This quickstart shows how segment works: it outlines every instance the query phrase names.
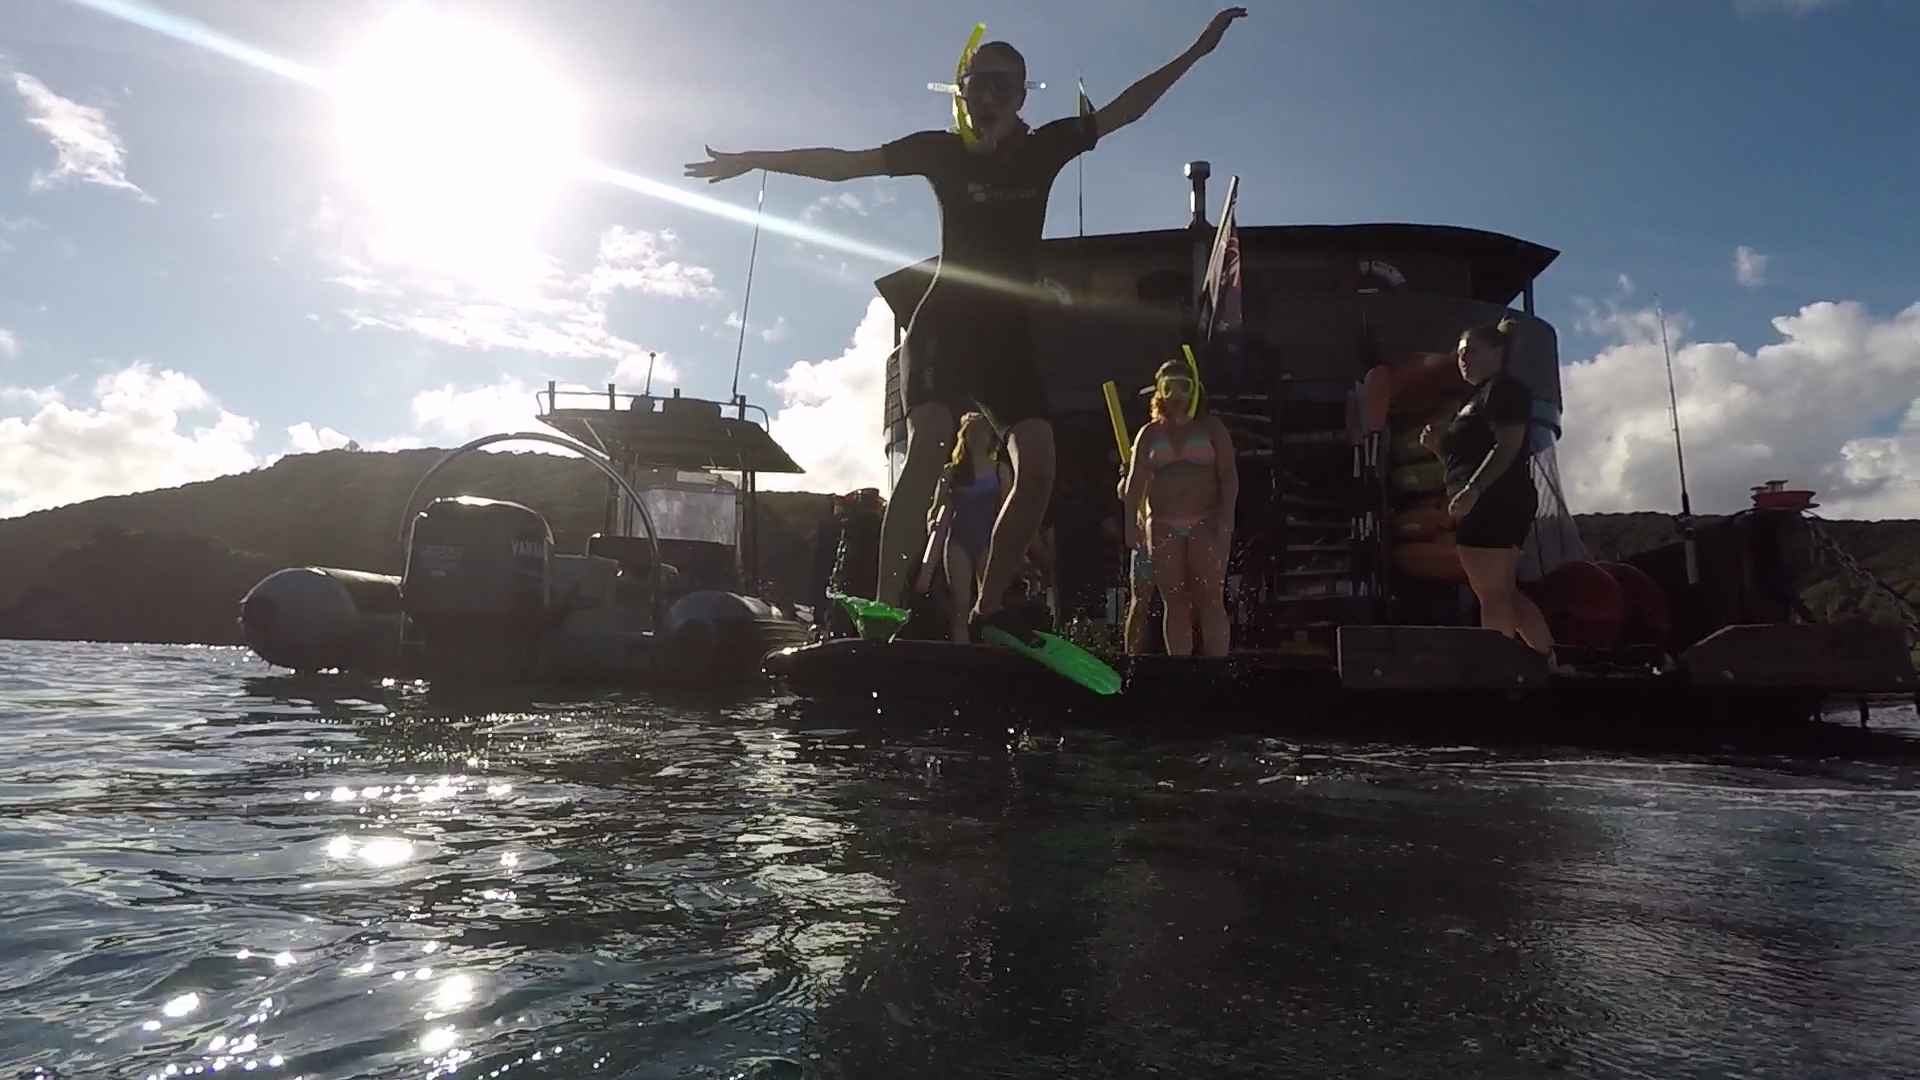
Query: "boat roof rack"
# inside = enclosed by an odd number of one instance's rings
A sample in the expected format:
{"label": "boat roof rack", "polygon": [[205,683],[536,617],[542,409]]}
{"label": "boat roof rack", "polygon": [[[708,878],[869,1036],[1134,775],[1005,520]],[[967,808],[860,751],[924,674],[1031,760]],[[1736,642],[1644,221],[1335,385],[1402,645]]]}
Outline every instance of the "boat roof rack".
{"label": "boat roof rack", "polygon": [[771,473],[804,473],[764,426],[744,417],[748,409],[766,411],[741,397],[730,403],[681,396],[677,389],[669,397],[619,392],[609,383],[605,391],[560,389],[550,380],[545,391],[537,393],[539,421],[623,463],[664,468]]}
{"label": "boat roof rack", "polygon": [[[1471,285],[1465,298],[1508,307],[1560,255],[1557,250],[1504,234],[1466,227],[1401,223],[1364,223],[1340,225],[1239,226],[1243,255],[1277,252],[1326,252],[1373,258],[1413,252],[1461,258],[1469,264]],[[1186,228],[1046,239],[1041,246],[1043,259],[1071,260],[1134,250],[1170,250],[1194,243],[1194,233]],[[930,259],[895,271],[876,280],[877,288],[894,312],[911,313],[937,260]]]}

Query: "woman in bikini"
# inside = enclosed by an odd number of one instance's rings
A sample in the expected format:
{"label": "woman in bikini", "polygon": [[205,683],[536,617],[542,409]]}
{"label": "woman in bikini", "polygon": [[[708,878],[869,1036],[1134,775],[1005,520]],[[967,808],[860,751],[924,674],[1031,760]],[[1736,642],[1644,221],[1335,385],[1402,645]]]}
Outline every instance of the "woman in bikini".
{"label": "woman in bikini", "polygon": [[1198,616],[1202,655],[1223,656],[1228,652],[1230,625],[1224,604],[1223,581],[1231,540],[1238,486],[1234,449],[1226,425],[1198,405],[1204,400],[1186,364],[1170,360],[1157,371],[1150,408],[1152,419],[1136,436],[1124,497],[1128,548],[1138,551],[1144,539],[1154,581],[1165,606],[1164,636],[1168,655],[1193,655],[1195,617]]}
{"label": "woman in bikini", "polygon": [[961,418],[953,456],[942,472],[929,518],[929,529],[934,529],[943,513],[953,515],[942,554],[951,600],[950,639],[961,644],[969,641],[968,624],[993,529],[1013,484],[1012,468],[998,457],[996,436],[982,412],[968,412]]}

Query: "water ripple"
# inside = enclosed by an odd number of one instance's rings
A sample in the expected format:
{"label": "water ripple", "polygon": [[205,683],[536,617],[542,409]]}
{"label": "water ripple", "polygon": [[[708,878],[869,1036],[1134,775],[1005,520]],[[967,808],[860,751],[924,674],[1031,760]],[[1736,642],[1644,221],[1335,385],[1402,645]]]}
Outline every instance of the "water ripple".
{"label": "water ripple", "polygon": [[[1636,754],[1243,737],[1194,742],[926,718],[827,716],[777,700],[723,701],[549,691],[463,695],[417,684],[283,677],[236,649],[0,642],[0,719],[12,739],[0,779],[0,1072],[70,1076],[705,1076],[716,1077],[1309,1075],[1867,1076],[1897,1074],[1920,1052],[1909,1004],[1920,990],[1920,780],[1909,757],[1699,750]],[[1878,722],[1920,732],[1909,707]]]}

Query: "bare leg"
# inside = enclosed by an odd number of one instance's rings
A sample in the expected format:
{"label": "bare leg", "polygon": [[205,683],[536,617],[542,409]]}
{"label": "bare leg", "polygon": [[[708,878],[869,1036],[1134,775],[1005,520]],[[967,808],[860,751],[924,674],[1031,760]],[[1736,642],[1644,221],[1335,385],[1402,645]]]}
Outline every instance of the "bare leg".
{"label": "bare leg", "polygon": [[1516,581],[1512,600],[1517,631],[1522,640],[1536,651],[1551,657],[1554,646],[1552,634],[1544,614],[1527,594],[1519,590]]}
{"label": "bare leg", "polygon": [[[1141,576],[1136,574],[1136,563],[1130,555],[1129,566],[1129,597],[1124,626],[1124,641],[1127,655],[1140,655],[1144,650],[1153,586],[1151,573]],[[1144,558],[1147,554],[1142,551],[1135,554]]]}
{"label": "bare leg", "polygon": [[1470,584],[1480,602],[1483,627],[1494,629],[1510,637],[1517,637],[1536,652],[1551,657],[1552,637],[1543,614],[1533,602],[1517,589],[1517,566],[1521,551],[1516,548],[1480,548],[1461,546],[1457,550]]}
{"label": "bare leg", "polygon": [[1509,637],[1515,636],[1515,628],[1510,610],[1508,591],[1500,580],[1500,549],[1478,548],[1461,545],[1456,549],[1463,569],[1480,606],[1480,623],[1483,628],[1495,630]]}
{"label": "bare leg", "polygon": [[1128,655],[1137,655],[1144,651],[1144,647],[1151,596],[1150,592],[1144,589],[1132,592],[1127,607],[1124,628],[1125,649]]}
{"label": "bare leg", "polygon": [[[1012,490],[995,521],[974,612],[982,616],[994,614],[1004,606],[1004,597],[1023,563],[1028,548],[1039,531],[1055,479],[1055,453],[1053,431],[1050,422],[1036,418],[1018,422],[1009,430],[1007,440],[1014,476]],[[925,514],[924,503],[918,512]]]}
{"label": "bare leg", "polygon": [[1150,546],[1155,582],[1162,596],[1164,608],[1164,632],[1167,654],[1171,656],[1191,656],[1193,649],[1193,594],[1189,584],[1188,555],[1190,541],[1169,536],[1162,527],[1152,538]]}
{"label": "bare leg", "polygon": [[965,547],[954,539],[950,532],[945,547],[944,565],[947,577],[950,602],[950,639],[957,643],[969,642],[968,620],[974,601],[975,572],[972,558]]}
{"label": "bare leg", "polygon": [[880,548],[880,562],[875,599],[897,607],[902,603],[915,557],[925,548],[927,515],[943,463],[952,451],[955,421],[949,408],[939,403],[922,403],[908,414],[908,452],[883,518]]}
{"label": "bare leg", "polygon": [[1211,522],[1188,541],[1188,578],[1192,591],[1192,603],[1198,617],[1202,645],[1201,654],[1207,656],[1226,656],[1229,650],[1231,626],[1224,602],[1224,576],[1227,553],[1220,537],[1213,531]]}

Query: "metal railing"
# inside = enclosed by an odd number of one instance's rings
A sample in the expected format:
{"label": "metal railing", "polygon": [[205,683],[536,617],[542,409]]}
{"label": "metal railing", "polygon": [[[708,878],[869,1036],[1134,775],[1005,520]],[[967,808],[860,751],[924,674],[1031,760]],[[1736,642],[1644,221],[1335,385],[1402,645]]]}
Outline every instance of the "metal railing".
{"label": "metal railing", "polygon": [[724,409],[731,408],[736,410],[736,418],[745,419],[748,410],[761,414],[763,430],[770,430],[770,415],[764,407],[746,401],[744,395],[739,395],[730,401],[712,401],[704,399],[682,397],[676,393],[665,398],[647,393],[620,392],[615,383],[607,383],[604,391],[581,389],[559,389],[556,381],[550,380],[545,391],[535,391],[536,415],[544,419],[560,409],[560,398],[592,400],[595,404],[590,405],[582,404],[580,408],[601,408],[600,402],[604,402],[604,408],[609,411],[634,411],[631,403],[675,400],[708,402]]}
{"label": "metal railing", "polygon": [[639,494],[614,467],[608,457],[577,441],[557,434],[534,432],[494,434],[477,438],[447,453],[422,476],[410,493],[404,508],[399,532],[403,564],[409,552],[417,519],[414,509],[422,491],[441,470],[462,456],[495,443],[516,440],[538,441],[571,450],[580,455],[620,487],[636,508],[646,530],[650,559],[649,575],[655,628],[665,628],[665,614],[663,588],[664,580],[658,538],[652,518]]}

